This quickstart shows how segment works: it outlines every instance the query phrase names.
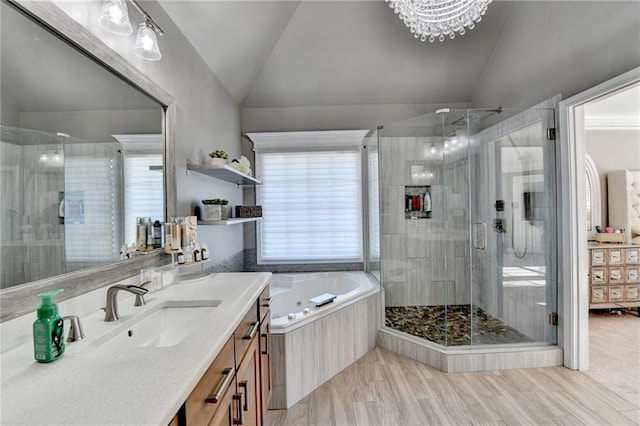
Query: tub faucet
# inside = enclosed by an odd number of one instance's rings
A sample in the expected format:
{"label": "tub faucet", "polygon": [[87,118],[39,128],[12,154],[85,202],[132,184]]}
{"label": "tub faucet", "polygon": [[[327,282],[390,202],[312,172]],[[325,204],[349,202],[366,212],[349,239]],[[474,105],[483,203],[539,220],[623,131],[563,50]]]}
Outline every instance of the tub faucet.
{"label": "tub faucet", "polygon": [[105,313],[105,322],[116,321],[119,317],[117,307],[117,293],[121,290],[127,291],[136,295],[134,306],[141,306],[145,304],[143,295],[147,293],[148,289],[142,287],[131,285],[115,285],[108,288]]}

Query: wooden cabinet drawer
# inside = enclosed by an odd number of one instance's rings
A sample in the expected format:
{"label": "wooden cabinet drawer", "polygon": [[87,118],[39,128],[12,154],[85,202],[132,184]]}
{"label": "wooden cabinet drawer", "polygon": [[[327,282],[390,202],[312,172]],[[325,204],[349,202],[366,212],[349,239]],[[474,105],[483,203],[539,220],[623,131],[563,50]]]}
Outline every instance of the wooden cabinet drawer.
{"label": "wooden cabinet drawer", "polygon": [[261,322],[263,322],[265,317],[266,313],[269,312],[269,308],[271,303],[270,290],[269,285],[267,285],[260,295],[258,301],[258,317]]}
{"label": "wooden cabinet drawer", "polygon": [[606,265],[607,259],[607,250],[605,249],[591,249],[591,257],[590,261],[592,266],[602,266]]}
{"label": "wooden cabinet drawer", "polygon": [[625,258],[626,256],[626,264],[629,265],[635,265],[640,264],[640,248],[627,248]]}
{"label": "wooden cabinet drawer", "polygon": [[609,286],[608,294],[608,298],[609,302],[620,302],[624,301],[624,287],[622,286]]}
{"label": "wooden cabinet drawer", "polygon": [[613,249],[608,249],[608,264],[611,265],[623,265],[626,259],[625,258],[625,250],[623,249],[615,249],[611,248]]}
{"label": "wooden cabinet drawer", "polygon": [[257,301],[256,300],[234,332],[235,339],[235,355],[236,369],[240,364],[254,336],[258,335],[259,328]]}
{"label": "wooden cabinet drawer", "polygon": [[591,268],[590,277],[590,284],[594,285],[598,285],[605,284],[608,282],[607,268],[601,267],[597,268],[593,267],[595,268]]}
{"label": "wooden cabinet drawer", "polygon": [[630,302],[635,302],[640,301],[640,285],[627,285],[625,288],[625,301]]}
{"label": "wooden cabinet drawer", "polygon": [[209,423],[219,408],[223,406],[222,401],[228,391],[235,392],[235,386],[233,380],[236,371],[234,361],[234,340],[232,336],[226,343],[223,348],[205,373],[188,398],[185,404],[186,416],[188,425],[205,425]]}
{"label": "wooden cabinet drawer", "polygon": [[595,304],[600,303],[608,303],[608,286],[591,286],[591,303]]}
{"label": "wooden cabinet drawer", "polygon": [[617,284],[621,284],[625,282],[626,271],[624,267],[608,267],[608,284],[613,285]]}
{"label": "wooden cabinet drawer", "polygon": [[625,280],[626,278],[626,283],[640,283],[640,267],[636,266],[627,266]]}

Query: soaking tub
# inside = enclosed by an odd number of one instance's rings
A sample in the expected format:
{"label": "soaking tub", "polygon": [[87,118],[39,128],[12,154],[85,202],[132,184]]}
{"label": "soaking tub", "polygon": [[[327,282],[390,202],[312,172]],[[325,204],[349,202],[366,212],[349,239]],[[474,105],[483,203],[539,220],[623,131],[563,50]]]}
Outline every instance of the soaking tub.
{"label": "soaking tub", "polygon": [[[376,346],[377,331],[381,325],[382,310],[380,290],[365,272],[328,272],[324,273],[299,273],[273,274],[270,281],[271,303],[271,335],[273,390],[270,409],[287,409]],[[328,293],[336,296],[333,301],[319,307],[308,300]]]}
{"label": "soaking tub", "polygon": [[[293,273],[279,274],[273,274],[270,284],[272,301],[271,303],[272,333],[277,334],[289,331],[337,310],[349,304],[354,303],[379,290],[363,271],[352,272]],[[309,300],[328,293],[337,296],[334,300],[322,306],[317,306]]]}

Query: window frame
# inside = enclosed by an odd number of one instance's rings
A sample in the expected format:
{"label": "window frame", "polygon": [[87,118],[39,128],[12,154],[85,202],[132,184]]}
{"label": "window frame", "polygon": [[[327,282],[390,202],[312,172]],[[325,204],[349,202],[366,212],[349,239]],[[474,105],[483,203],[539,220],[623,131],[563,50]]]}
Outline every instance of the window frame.
{"label": "window frame", "polygon": [[[365,224],[368,207],[365,203],[366,199],[363,186],[366,179],[366,170],[363,157],[364,138],[369,130],[350,130],[346,131],[281,132],[259,133],[249,133],[245,135],[254,143],[256,176],[260,177],[260,163],[259,156],[264,153],[291,153],[326,152],[330,151],[337,152],[341,151],[358,153],[360,212],[359,224],[360,228],[359,258],[331,259],[304,259],[300,260],[282,259],[264,259],[262,253],[262,221],[256,222],[256,260],[258,265],[277,265],[288,264],[292,265],[315,264],[332,264],[363,263],[366,257]],[[261,205],[262,187],[258,186],[256,190],[256,204]]]}

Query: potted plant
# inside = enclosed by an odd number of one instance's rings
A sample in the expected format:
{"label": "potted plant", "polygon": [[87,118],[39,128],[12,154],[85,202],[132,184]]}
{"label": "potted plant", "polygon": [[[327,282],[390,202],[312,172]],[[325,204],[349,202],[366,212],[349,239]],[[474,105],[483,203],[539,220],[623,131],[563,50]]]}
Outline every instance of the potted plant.
{"label": "potted plant", "polygon": [[203,220],[209,220],[213,221],[218,220],[225,220],[229,217],[227,205],[229,200],[216,198],[217,199],[210,199],[202,200],[203,208]]}
{"label": "potted plant", "polygon": [[215,165],[219,165],[223,166],[226,164],[226,160],[228,157],[227,153],[223,150],[214,150],[208,154],[210,158],[209,160],[209,164]]}

